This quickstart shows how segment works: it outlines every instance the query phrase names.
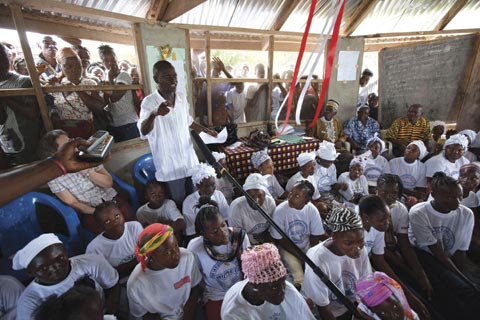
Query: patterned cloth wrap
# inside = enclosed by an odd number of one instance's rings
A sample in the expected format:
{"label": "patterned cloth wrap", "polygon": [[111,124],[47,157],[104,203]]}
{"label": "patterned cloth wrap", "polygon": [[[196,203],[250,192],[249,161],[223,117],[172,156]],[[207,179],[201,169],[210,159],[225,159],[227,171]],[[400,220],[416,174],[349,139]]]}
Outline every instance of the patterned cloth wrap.
{"label": "patterned cloth wrap", "polygon": [[[140,234],[138,238],[137,244],[135,249],[135,253],[137,260],[141,263],[142,271],[145,271],[147,258],[149,258],[157,248],[159,248],[168,238],[173,232],[173,228],[167,225],[162,224],[158,223],[154,223],[145,228]],[[153,236],[142,245],[141,244],[145,238],[151,236]]]}

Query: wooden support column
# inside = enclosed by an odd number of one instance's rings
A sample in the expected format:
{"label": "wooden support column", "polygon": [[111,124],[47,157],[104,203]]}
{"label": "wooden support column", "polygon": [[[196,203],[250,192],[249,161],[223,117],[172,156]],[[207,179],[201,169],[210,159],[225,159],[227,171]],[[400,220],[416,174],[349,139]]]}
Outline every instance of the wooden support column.
{"label": "wooden support column", "polygon": [[53,126],[51,121],[48,115],[48,107],[46,103],[42,89],[37,73],[33,56],[27,39],[24,21],[23,16],[20,5],[16,4],[11,4],[10,8],[12,15],[18,34],[29,73],[30,77],[37,100],[41,114],[42,119],[45,127],[47,131],[53,130]]}
{"label": "wooden support column", "polygon": [[205,43],[206,65],[206,70],[207,92],[207,106],[208,122],[208,126],[212,126],[213,125],[213,121],[212,98],[212,94],[211,89],[212,91],[211,72],[211,51],[210,53],[211,48],[210,37],[211,37],[210,32],[206,31],[205,34],[205,39],[206,43]]}
{"label": "wooden support column", "polygon": [[131,26],[134,37],[134,44],[138,61],[138,65],[140,66],[139,71],[140,78],[140,82],[143,86],[143,90],[145,94],[150,94],[150,88],[147,84],[153,79],[147,79],[146,67],[148,67],[143,43],[141,33],[141,31],[139,27],[139,23],[133,23]]}
{"label": "wooden support column", "polygon": [[274,49],[274,37],[272,34],[270,37],[269,35],[268,57],[268,71],[267,78],[269,82],[268,83],[268,87],[269,89],[267,97],[268,97],[267,104],[267,119],[263,119],[269,121],[270,120],[272,111],[272,93],[274,88],[273,85],[273,71]]}

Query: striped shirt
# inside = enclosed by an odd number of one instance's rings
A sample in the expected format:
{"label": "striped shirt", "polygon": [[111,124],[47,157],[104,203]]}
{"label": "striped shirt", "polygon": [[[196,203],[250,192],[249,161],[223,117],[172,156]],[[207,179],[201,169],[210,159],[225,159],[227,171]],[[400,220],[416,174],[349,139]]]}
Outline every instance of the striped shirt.
{"label": "striped shirt", "polygon": [[429,140],[430,136],[430,127],[429,122],[426,118],[420,117],[413,125],[406,116],[401,118],[397,118],[392,124],[385,135],[385,139],[393,139],[406,140],[409,142],[416,140],[420,140],[425,141]]}

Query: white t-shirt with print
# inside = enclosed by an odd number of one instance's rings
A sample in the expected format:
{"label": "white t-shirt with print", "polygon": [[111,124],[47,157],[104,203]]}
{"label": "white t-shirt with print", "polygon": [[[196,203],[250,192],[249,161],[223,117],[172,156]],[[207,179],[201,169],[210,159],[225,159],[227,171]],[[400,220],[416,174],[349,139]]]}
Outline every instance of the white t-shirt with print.
{"label": "white t-shirt with print", "polygon": [[390,212],[392,220],[394,234],[408,234],[409,222],[409,217],[408,210],[404,204],[398,201],[396,201],[390,208]]}
{"label": "white t-shirt with print", "polygon": [[119,239],[115,240],[106,238],[103,233],[94,238],[87,246],[86,253],[97,254],[102,255],[114,268],[122,264],[130,261],[135,258],[135,247],[139,236],[143,229],[140,223],[136,221],[128,221],[130,222],[125,222],[123,235]]}
{"label": "white t-shirt with print", "polygon": [[[139,118],[135,111],[135,107],[133,101],[132,90],[126,90],[125,94],[116,102],[110,102],[110,112],[112,116],[111,126],[117,127],[128,124],[137,122]],[[127,72],[120,72],[114,80],[114,84],[118,84],[131,85],[133,80]]]}
{"label": "white t-shirt with print", "polygon": [[462,199],[461,204],[469,208],[475,208],[480,206],[480,200],[477,196],[473,191],[470,191],[468,196],[467,197]]}
{"label": "white t-shirt with print", "polygon": [[370,230],[368,230],[364,229],[364,237],[365,247],[367,251],[368,254],[372,253],[378,255],[382,255],[384,254],[385,242],[385,236],[384,232],[377,231],[374,227],[370,227]]}
{"label": "white t-shirt with print", "polygon": [[366,178],[363,174],[355,180],[350,180],[350,174],[348,171],[341,174],[338,179],[338,183],[346,183],[348,187],[347,190],[343,190],[339,189],[338,192],[343,196],[344,200],[348,202],[353,199],[355,193],[359,193],[365,196],[369,194],[368,187],[368,183]]}
{"label": "white t-shirt with print", "polygon": [[280,305],[275,305],[266,301],[262,304],[258,306],[250,304],[242,295],[242,291],[248,283],[247,278],[232,286],[225,295],[221,309],[221,318],[224,320],[246,320],[285,319],[291,319],[314,320],[315,318],[311,312],[305,300],[302,296],[292,284],[288,282],[285,283],[285,297],[283,301]]}
{"label": "white t-shirt with print", "polygon": [[170,199],[165,199],[161,207],[156,209],[153,209],[148,206],[148,203],[140,207],[137,211],[136,216],[139,222],[143,225],[148,225],[162,221],[168,220],[173,222],[183,218],[174,201]]}
{"label": "white t-shirt with print", "polygon": [[311,175],[306,178],[303,177],[301,172],[299,171],[290,178],[287,183],[286,187],[286,191],[290,192],[293,188],[293,187],[297,182],[306,180],[310,182],[314,187],[314,193],[312,199],[316,200],[320,198],[320,195],[318,190],[317,181],[315,177],[315,175]]}
{"label": "white t-shirt with print", "polygon": [[446,253],[451,256],[457,251],[467,251],[469,247],[472,235],[474,223],[474,216],[472,211],[461,204],[457,209],[445,214],[437,211],[432,207],[431,202],[423,202],[413,206],[410,210],[409,217],[410,221],[409,236],[410,241],[414,246],[430,253],[428,246],[439,243]]}
{"label": "white t-shirt with print", "polygon": [[370,153],[369,158],[372,162],[371,164],[367,164],[365,167],[363,174],[371,185],[376,185],[379,176],[384,173],[390,173],[390,168],[389,163],[387,159],[380,155],[378,155],[374,160],[373,158],[371,154]]}
{"label": "white t-shirt with print", "polygon": [[426,165],[420,161],[416,160],[412,163],[407,163],[403,157],[393,158],[395,159],[390,160],[390,167],[391,173],[399,176],[405,189],[412,190],[416,187],[425,188],[427,184],[426,173]]}
{"label": "white t-shirt with print", "polygon": [[192,289],[200,283],[202,276],[196,263],[194,255],[188,250],[180,247],[180,260],[178,266],[172,269],[153,270],[146,268],[145,272],[143,272],[139,263],[131,274],[127,283],[127,294],[129,302],[130,312],[137,319],[141,319],[147,313],[159,314],[163,320],[179,320],[183,318],[183,308],[189,297]]}
{"label": "white t-shirt with print", "polygon": [[[255,240],[253,235],[260,234],[266,231],[270,226],[266,219],[256,210],[250,207],[246,198],[243,196],[236,199],[231,203],[229,211],[229,225],[233,227],[238,227],[242,228],[246,231],[250,241],[253,245],[257,243]],[[261,208],[271,217],[272,217],[276,208],[276,204],[272,197],[266,195],[265,200]]]}
{"label": "white t-shirt with print", "polygon": [[279,198],[285,191],[278,181],[275,175],[265,175],[265,182],[267,185],[271,196],[275,199]]}
{"label": "white t-shirt with print", "polygon": [[[289,206],[288,201],[285,201],[278,205],[274,213],[273,218],[275,222],[291,239],[300,249],[307,250],[310,246],[309,237],[313,235],[317,236],[325,233],[319,213],[316,207],[310,202],[305,205],[300,211]],[[271,236],[275,239],[282,239],[282,236],[273,228],[270,229]]]}
{"label": "white t-shirt with print", "polygon": [[446,175],[451,177],[456,180],[458,180],[460,167],[466,164],[468,164],[471,162],[463,156],[457,160],[453,163],[447,160],[443,153],[443,152],[431,158],[425,162],[426,168],[426,177],[433,177],[435,172],[444,172]]}
{"label": "white t-shirt with print", "polygon": [[62,281],[54,285],[43,285],[33,281],[27,286],[18,300],[17,307],[17,319],[33,319],[33,314],[38,307],[50,296],[54,294],[59,296],[73,287],[76,281],[86,276],[95,281],[97,291],[103,293],[103,289],[109,289],[116,285],[119,279],[118,273],[106,260],[103,256],[92,254],[85,254],[70,258],[71,270],[68,276]]}
{"label": "white t-shirt with print", "polygon": [[326,168],[322,166],[317,163],[316,166],[315,172],[315,176],[317,183],[317,188],[319,192],[327,192],[331,190],[333,184],[337,183],[337,173],[335,165],[330,165],[330,167]]}
{"label": "white t-shirt with print", "polygon": [[[195,255],[196,259],[204,280],[205,286],[203,294],[205,303],[209,300],[214,301],[218,301],[223,299],[228,289],[243,278],[241,271],[241,265],[236,257],[232,261],[228,262],[215,261],[210,257],[205,249],[203,236],[199,236],[191,240],[188,245],[188,249]],[[213,246],[214,250],[219,253],[229,253],[232,247],[229,241],[228,245],[217,246]],[[247,248],[250,244],[247,236],[245,236],[242,246],[243,250]]]}
{"label": "white t-shirt with print", "polygon": [[[197,207],[199,198],[200,198],[199,191],[195,191],[195,192],[187,196],[184,201],[182,206],[183,214],[185,220],[186,226],[185,232],[187,236],[195,235],[195,221],[199,208]],[[227,221],[228,219],[229,206],[223,194],[216,189],[211,197],[218,205],[219,210],[223,218]]]}
{"label": "white t-shirt with print", "polygon": [[[341,256],[335,255],[324,245],[333,240],[329,239],[313,247],[307,252],[307,256],[311,259],[340,290],[352,302],[356,300],[356,294],[355,285],[358,279],[363,276],[372,272],[366,248],[362,249],[359,258],[353,259],[345,255]],[[324,307],[330,305],[330,309],[335,317],[337,317],[347,312],[346,308],[313,271],[307,264],[306,266],[304,280],[302,287],[302,291],[306,297],[311,299],[317,306]]]}

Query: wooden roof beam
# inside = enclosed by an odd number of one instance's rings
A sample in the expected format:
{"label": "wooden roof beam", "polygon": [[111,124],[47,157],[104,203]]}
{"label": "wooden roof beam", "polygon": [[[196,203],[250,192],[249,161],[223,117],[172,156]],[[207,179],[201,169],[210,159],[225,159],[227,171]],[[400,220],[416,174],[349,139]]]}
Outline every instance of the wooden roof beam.
{"label": "wooden roof beam", "polygon": [[463,7],[467,4],[468,0],[457,0],[452,6],[449,10],[442,18],[439,22],[434,29],[434,31],[440,31],[444,29],[453,19]]}
{"label": "wooden roof beam", "polygon": [[151,0],[150,7],[147,13],[146,18],[150,21],[156,21],[165,14],[165,12],[169,3],[169,0]]}
{"label": "wooden roof beam", "polygon": [[361,2],[355,10],[347,20],[340,32],[341,36],[350,36],[355,30],[375,7],[378,1],[379,0],[362,0]]}
{"label": "wooden roof beam", "polygon": [[177,0],[173,1],[170,1],[163,15],[157,19],[164,22],[169,22],[182,15],[192,9],[207,1],[205,0]]}
{"label": "wooden roof beam", "polygon": [[282,27],[290,15],[297,6],[299,4],[300,0],[285,0],[282,7],[280,10],[279,14],[278,14],[272,27],[272,30],[277,31],[279,31]]}

